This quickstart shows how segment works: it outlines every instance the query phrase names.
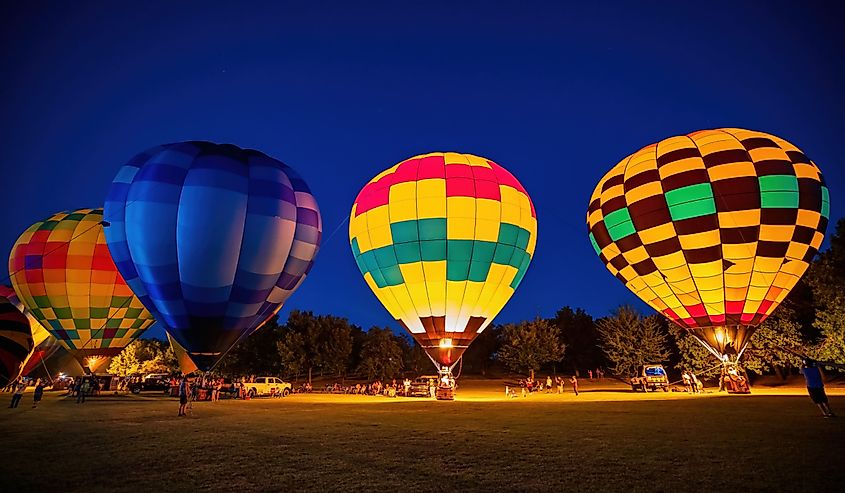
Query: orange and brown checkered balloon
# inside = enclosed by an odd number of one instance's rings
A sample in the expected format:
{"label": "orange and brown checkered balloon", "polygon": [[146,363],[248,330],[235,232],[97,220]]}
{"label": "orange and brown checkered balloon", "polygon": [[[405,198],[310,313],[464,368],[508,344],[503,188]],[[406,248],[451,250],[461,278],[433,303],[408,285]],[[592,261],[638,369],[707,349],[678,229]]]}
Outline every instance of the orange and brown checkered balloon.
{"label": "orange and brown checkered balloon", "polygon": [[114,356],[152,324],[154,319],[132,292],[117,270],[105,242],[102,209],[81,209],[74,211],[59,213],[30,227],[19,237],[12,250],[9,260],[10,277],[21,302],[40,323],[70,351],[79,358],[93,356]]}
{"label": "orange and brown checkered balloon", "polygon": [[726,127],[672,137],[643,148],[619,162],[599,182],[592,195],[586,217],[591,244],[608,269],[635,294],[676,323],[686,328],[720,356],[741,354],[755,326],[767,318],[799,280],[822,243],[829,214],[829,193],[819,169],[799,148],[782,139],[765,133]]}

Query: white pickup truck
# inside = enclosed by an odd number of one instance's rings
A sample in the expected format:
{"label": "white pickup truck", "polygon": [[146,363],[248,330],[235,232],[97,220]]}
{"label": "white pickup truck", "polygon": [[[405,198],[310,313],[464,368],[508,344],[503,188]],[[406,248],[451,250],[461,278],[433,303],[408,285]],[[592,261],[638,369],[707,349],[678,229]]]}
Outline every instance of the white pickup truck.
{"label": "white pickup truck", "polygon": [[247,395],[251,398],[258,396],[278,396],[287,397],[292,391],[292,387],[291,383],[285,382],[278,378],[274,377],[257,377],[251,382],[246,382],[243,384]]}

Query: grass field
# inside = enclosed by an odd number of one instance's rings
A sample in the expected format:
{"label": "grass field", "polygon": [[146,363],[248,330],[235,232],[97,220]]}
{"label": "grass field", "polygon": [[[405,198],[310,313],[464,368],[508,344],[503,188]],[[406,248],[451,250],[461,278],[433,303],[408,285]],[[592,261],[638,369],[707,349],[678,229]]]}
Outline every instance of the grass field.
{"label": "grass field", "polygon": [[[845,418],[824,419],[800,389],[759,391],[749,396],[701,395],[674,393],[633,394],[617,387],[585,387],[581,395],[535,395],[525,398],[505,399],[500,385],[466,382],[455,402],[356,396],[296,395],[286,398],[194,404],[191,417],[176,418],[176,401],[156,395],[102,396],[80,406],[56,393],[48,393],[40,408],[31,409],[31,394],[27,394],[19,410],[0,408],[0,488],[4,491],[324,491],[693,491],[712,490],[769,491],[839,491],[845,479]],[[832,409],[845,412],[845,395],[831,397]]]}

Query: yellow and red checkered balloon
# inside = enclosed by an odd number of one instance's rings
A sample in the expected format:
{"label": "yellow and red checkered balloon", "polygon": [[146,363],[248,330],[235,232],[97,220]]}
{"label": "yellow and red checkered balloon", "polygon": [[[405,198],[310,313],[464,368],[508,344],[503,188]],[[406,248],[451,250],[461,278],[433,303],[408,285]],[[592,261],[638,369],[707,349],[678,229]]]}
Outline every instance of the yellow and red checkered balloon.
{"label": "yellow and red checkered balloon", "polygon": [[78,358],[116,355],[155,321],[131,291],[117,270],[105,242],[102,209],[81,209],[57,214],[28,228],[18,239],[13,248],[9,260],[10,277],[16,293],[31,315]]}
{"label": "yellow and red checkered balloon", "polygon": [[765,133],[726,127],[672,137],[643,148],[622,160],[601,179],[592,195],[587,214],[589,238],[597,254],[611,273],[648,304],[692,333],[719,357],[740,355],[755,327],[768,317],[799,280],[822,243],[829,214],[829,193],[818,167],[796,147],[782,139]]}
{"label": "yellow and red checkered balloon", "polygon": [[535,250],[537,231],[536,213],[530,198],[518,180],[500,165],[479,156],[454,153],[431,153],[410,158],[377,175],[361,191],[352,207],[349,230],[352,250],[359,268],[369,286],[391,315],[404,326],[438,364],[447,366],[455,363],[478,333],[488,326],[512,295],[524,276]]}

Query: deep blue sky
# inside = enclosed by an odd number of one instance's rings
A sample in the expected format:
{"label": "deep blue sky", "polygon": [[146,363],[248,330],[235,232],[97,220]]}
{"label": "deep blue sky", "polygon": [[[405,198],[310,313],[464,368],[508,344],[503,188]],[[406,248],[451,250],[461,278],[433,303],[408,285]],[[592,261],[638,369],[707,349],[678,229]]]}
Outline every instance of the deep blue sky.
{"label": "deep blue sky", "polygon": [[515,174],[531,194],[538,211],[539,232],[536,256],[521,286],[497,320],[503,322],[550,314],[563,305],[583,307],[596,316],[636,299],[597,259],[585,234],[585,209],[594,184],[614,163],[643,146],[669,136],[705,128],[736,126],[771,132],[795,143],[821,167],[832,190],[832,218],[845,214],[843,150],[845,131],[845,37],[842,33],[843,12],[836,4],[751,2],[606,2],[601,6],[574,5],[479,2],[458,7],[434,2],[319,2],[168,2],[5,2],[0,7],[0,139],[4,206],[0,222],[0,244],[5,255],[19,234],[32,223],[63,209],[100,206],[117,168],[136,153],[159,143],[196,139],[227,142],[264,151],[301,171],[318,199],[324,218],[324,244],[311,275],[286,306],[346,316],[359,325],[395,325],[363,282],[349,250],[346,224],[334,235],[360,188],[376,173],[411,155],[438,150],[469,152],[494,159]]}

